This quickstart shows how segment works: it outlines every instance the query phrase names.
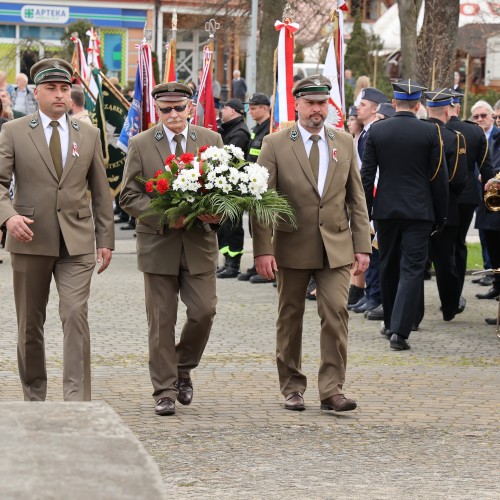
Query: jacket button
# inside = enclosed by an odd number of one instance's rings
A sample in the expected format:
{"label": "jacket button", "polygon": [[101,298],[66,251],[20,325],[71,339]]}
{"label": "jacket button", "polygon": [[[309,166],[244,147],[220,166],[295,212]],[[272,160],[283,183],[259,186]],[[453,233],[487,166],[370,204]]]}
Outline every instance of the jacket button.
{"label": "jacket button", "polygon": [[62,190],[62,187],[59,187],[58,190]]}
{"label": "jacket button", "polygon": [[321,223],[320,221],[319,226],[322,226],[322,222]]}
{"label": "jacket button", "polygon": [[59,208],[58,207],[57,212],[60,212],[62,210]]}
{"label": "jacket button", "polygon": [[323,207],[322,203],[319,207],[321,210]]}

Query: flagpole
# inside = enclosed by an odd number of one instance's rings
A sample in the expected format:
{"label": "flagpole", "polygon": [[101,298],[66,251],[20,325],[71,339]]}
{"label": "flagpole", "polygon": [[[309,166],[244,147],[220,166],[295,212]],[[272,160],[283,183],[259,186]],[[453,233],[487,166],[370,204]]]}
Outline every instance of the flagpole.
{"label": "flagpole", "polygon": [[127,101],[123,95],[116,87],[104,74],[100,69],[100,74],[101,78],[105,81],[115,96],[117,98],[126,106],[127,110],[129,109],[131,105],[129,101]]}
{"label": "flagpole", "polygon": [[75,67],[74,72],[74,74],[78,77],[85,88],[87,92],[94,101],[96,101],[97,98],[94,95],[88,85],[84,80],[77,69]]}

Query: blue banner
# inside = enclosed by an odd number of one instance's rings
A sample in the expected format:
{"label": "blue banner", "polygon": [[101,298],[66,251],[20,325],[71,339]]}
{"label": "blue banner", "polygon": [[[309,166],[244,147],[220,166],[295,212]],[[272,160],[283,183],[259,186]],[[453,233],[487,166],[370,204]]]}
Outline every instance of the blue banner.
{"label": "blue banner", "polygon": [[134,91],[134,97],[126,120],[121,131],[117,146],[124,151],[127,152],[128,148],[129,139],[138,133],[142,130],[142,104],[143,98],[142,94],[141,73],[140,65],[138,65],[136,76]]}

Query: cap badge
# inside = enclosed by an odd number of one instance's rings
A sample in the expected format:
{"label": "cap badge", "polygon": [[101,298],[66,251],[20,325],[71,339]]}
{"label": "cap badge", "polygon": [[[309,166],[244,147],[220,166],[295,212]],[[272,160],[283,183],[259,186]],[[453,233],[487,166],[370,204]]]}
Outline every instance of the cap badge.
{"label": "cap badge", "polygon": [[35,118],[30,121],[30,127],[34,129],[39,123],[38,119],[35,119]]}
{"label": "cap badge", "polygon": [[167,86],[167,90],[168,92],[172,92],[175,91],[175,85],[173,84],[168,84]]}
{"label": "cap badge", "polygon": [[155,134],[155,138],[157,141],[161,140],[164,136],[163,131],[161,130],[157,130]]}
{"label": "cap badge", "polygon": [[73,128],[77,131],[81,130],[79,125],[76,121],[72,121],[72,123],[71,123]]}
{"label": "cap badge", "polygon": [[315,79],[314,82],[314,84],[318,86],[321,85],[321,81],[319,79]]}
{"label": "cap badge", "polygon": [[298,139],[299,135],[298,131],[294,129],[295,130],[292,130],[290,134],[290,138],[292,141],[296,141]]}
{"label": "cap badge", "polygon": [[189,133],[189,135],[194,142],[197,138],[197,135],[195,131],[194,130],[190,130]]}
{"label": "cap badge", "polygon": [[60,66],[59,62],[55,61],[53,63],[53,67],[57,69],[60,69],[61,66]]}

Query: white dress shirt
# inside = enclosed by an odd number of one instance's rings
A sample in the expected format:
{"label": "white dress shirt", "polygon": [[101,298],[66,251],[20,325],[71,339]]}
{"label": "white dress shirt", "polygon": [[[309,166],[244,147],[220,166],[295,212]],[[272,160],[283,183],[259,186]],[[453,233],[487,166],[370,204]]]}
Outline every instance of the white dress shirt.
{"label": "white dress shirt", "polygon": [[[63,169],[66,163],[68,153],[69,143],[69,128],[66,113],[57,120],[59,123],[58,129],[60,137]],[[39,111],[40,118],[48,145],[50,145],[50,141],[53,131],[53,127],[49,124],[53,120],[46,115],[41,111]]]}
{"label": "white dress shirt", "polygon": [[[172,153],[173,154],[175,154],[177,143],[174,139],[174,136],[178,134],[174,132],[169,129],[164,125],[163,124],[163,128],[167,137],[168,143],[169,141],[169,146]],[[183,139],[181,143],[183,151],[184,152],[186,152],[187,144],[187,142],[188,126],[186,126],[184,130],[179,133],[183,136]]]}
{"label": "white dress shirt", "polygon": [[325,137],[325,130],[323,126],[317,134],[312,134],[305,129],[297,122],[298,128],[305,147],[307,157],[309,157],[313,141],[310,139],[311,135],[319,135],[320,137],[318,144],[320,156],[318,176],[318,191],[321,197],[323,192],[323,191],[328,169],[329,158],[328,155],[328,144]]}

